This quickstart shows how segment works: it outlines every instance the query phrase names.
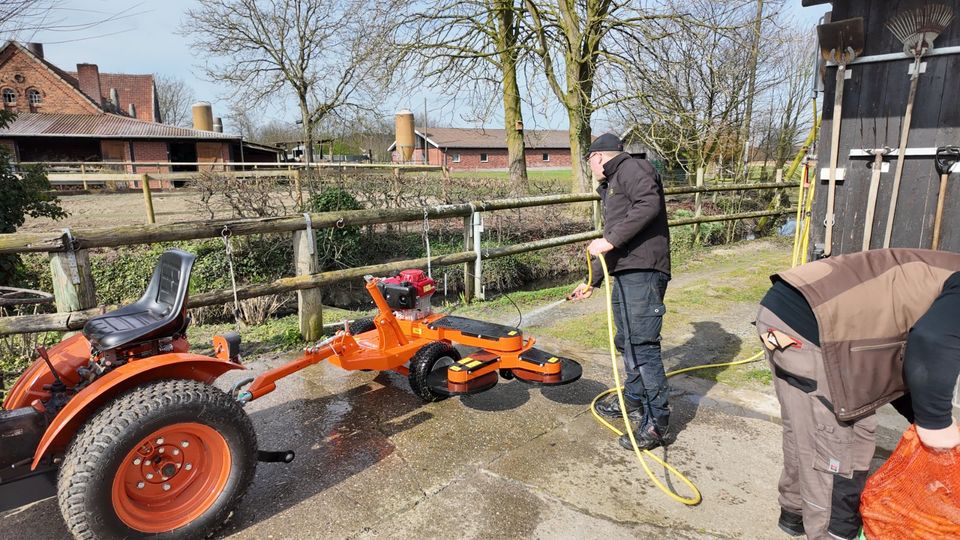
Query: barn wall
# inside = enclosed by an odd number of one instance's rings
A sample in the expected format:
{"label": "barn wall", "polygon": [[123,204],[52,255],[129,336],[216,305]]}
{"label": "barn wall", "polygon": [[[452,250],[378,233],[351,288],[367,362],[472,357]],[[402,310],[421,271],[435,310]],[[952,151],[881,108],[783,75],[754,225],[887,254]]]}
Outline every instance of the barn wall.
{"label": "barn wall", "polygon": [[[849,66],[853,74],[844,87],[838,166],[846,169],[845,180],[837,184],[833,249],[834,255],[861,250],[872,158],[849,158],[850,150],[886,146],[897,148],[910,85],[908,70],[913,58],[905,55],[903,60]],[[907,148],[933,147],[960,142],[960,54],[926,58],[926,72],[920,75]],[[931,157],[907,157],[904,167],[893,232],[891,247],[929,247],[940,181]],[[902,52],[903,46],[883,24],[899,12],[921,6],[925,1],[834,1],[833,21],[859,16],[864,18],[865,34],[864,56]],[[960,174],[953,174],[948,184],[941,249],[960,252]],[[819,171],[828,170],[836,70],[828,67],[824,82],[825,92],[822,98],[823,121],[818,144]],[[881,176],[871,247],[882,247],[897,158],[888,158],[890,170]],[[821,180],[817,187],[811,243],[823,243],[825,231],[823,222],[826,214],[827,180]],[[934,43],[937,48],[960,45],[960,1],[949,2],[958,17]]]}

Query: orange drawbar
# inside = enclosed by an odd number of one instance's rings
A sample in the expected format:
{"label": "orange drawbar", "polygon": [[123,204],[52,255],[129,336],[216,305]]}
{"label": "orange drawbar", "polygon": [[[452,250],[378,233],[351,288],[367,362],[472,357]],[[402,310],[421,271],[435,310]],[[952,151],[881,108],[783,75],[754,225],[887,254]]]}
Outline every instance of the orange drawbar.
{"label": "orange drawbar", "polygon": [[866,538],[870,540],[899,539],[960,538],[960,449],[938,451],[927,448],[919,440],[915,427],[911,426],[904,434],[890,458],[869,478],[861,498],[861,511]]}

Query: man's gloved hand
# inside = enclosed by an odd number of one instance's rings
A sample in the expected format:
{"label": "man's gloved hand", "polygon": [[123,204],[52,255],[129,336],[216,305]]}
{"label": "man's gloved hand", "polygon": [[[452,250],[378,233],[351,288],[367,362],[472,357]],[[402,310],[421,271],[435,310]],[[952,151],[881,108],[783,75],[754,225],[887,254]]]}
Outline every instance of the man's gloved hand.
{"label": "man's gloved hand", "polygon": [[567,296],[567,300],[580,300],[588,298],[592,295],[593,287],[588,284],[580,283],[574,290],[571,294]]}
{"label": "man's gloved hand", "polygon": [[928,429],[917,426],[916,430],[921,442],[927,447],[936,450],[949,450],[960,446],[960,429],[955,422],[951,426],[941,429]]}

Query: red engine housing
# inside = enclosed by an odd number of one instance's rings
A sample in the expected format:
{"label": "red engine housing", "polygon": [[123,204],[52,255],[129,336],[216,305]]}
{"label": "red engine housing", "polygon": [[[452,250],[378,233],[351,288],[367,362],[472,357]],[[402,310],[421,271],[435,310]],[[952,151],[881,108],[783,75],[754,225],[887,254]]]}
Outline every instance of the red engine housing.
{"label": "red engine housing", "polygon": [[386,283],[401,285],[406,284],[416,288],[418,298],[431,295],[435,292],[435,281],[427,275],[424,271],[416,269],[402,270],[397,276],[385,278],[382,281]]}

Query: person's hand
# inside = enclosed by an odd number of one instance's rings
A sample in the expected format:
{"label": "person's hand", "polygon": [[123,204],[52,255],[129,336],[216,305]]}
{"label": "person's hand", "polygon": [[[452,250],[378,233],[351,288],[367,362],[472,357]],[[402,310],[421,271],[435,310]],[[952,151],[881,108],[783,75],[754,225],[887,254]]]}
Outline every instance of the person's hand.
{"label": "person's hand", "polygon": [[949,450],[960,446],[960,430],[954,422],[951,426],[941,429],[928,429],[917,426],[916,430],[921,442],[927,447],[938,451]]}
{"label": "person's hand", "polygon": [[592,295],[593,287],[584,283],[580,283],[574,290],[571,294],[567,296],[567,300],[580,300],[588,298]]}
{"label": "person's hand", "polygon": [[604,238],[600,238],[592,241],[588,246],[588,252],[593,256],[599,256],[604,253],[611,251],[615,247]]}

